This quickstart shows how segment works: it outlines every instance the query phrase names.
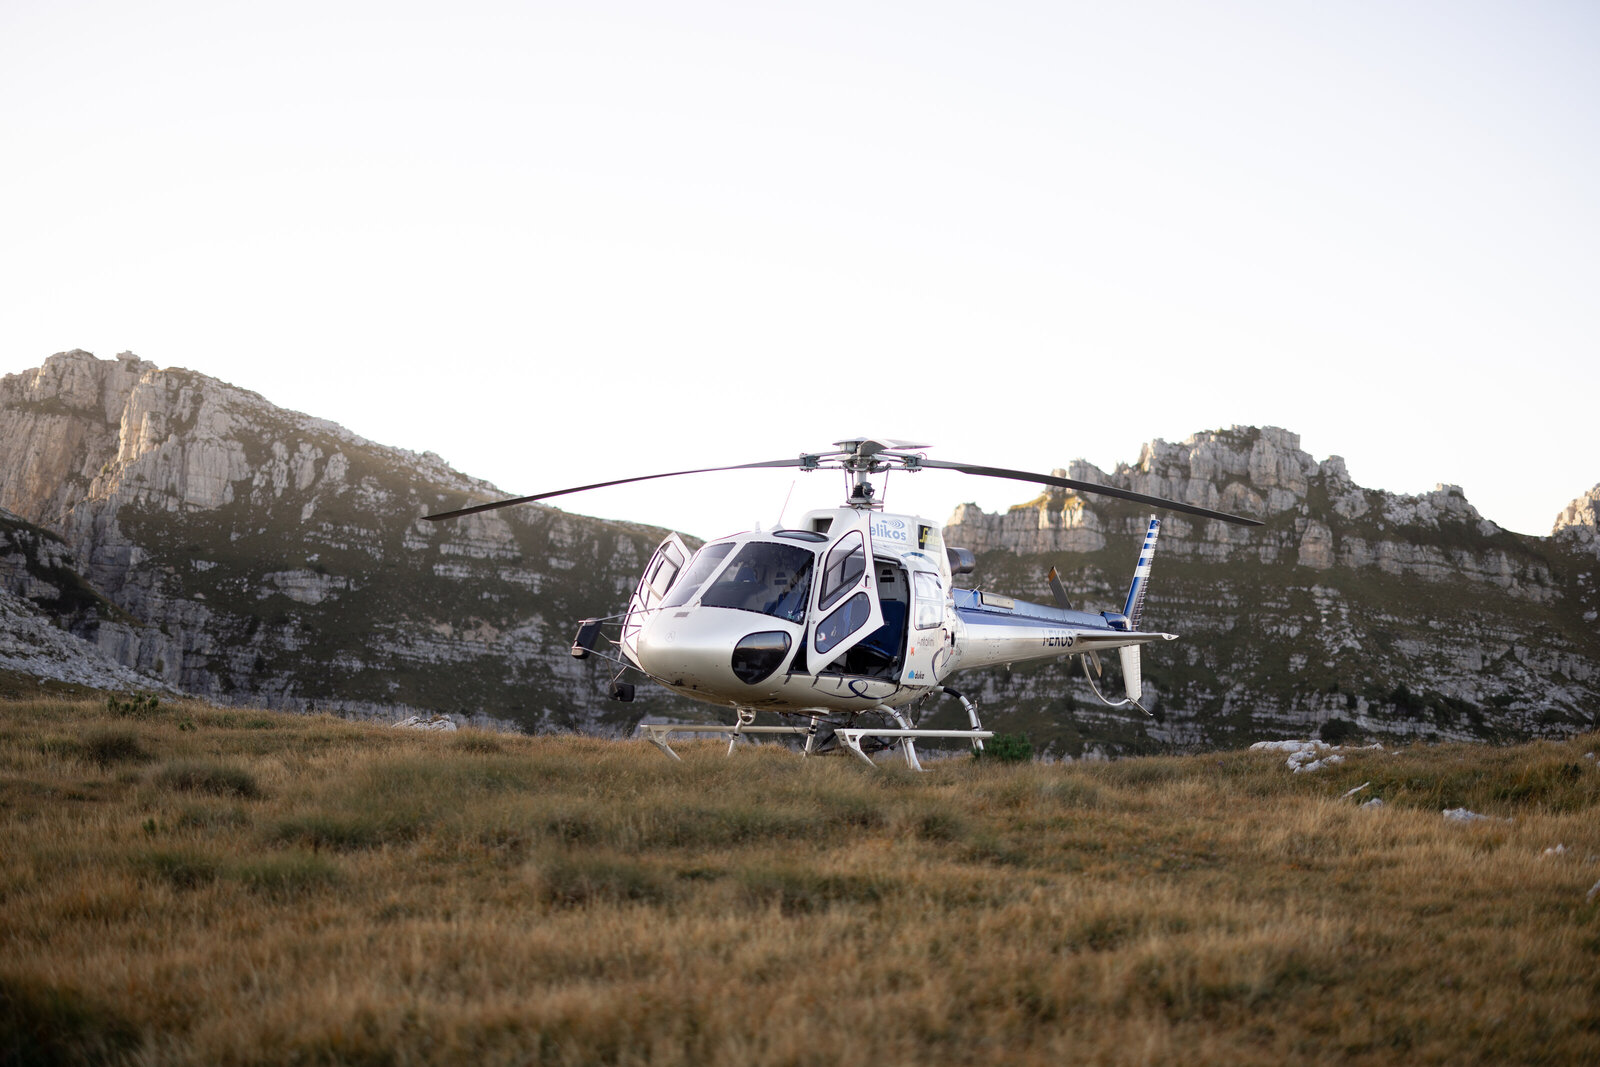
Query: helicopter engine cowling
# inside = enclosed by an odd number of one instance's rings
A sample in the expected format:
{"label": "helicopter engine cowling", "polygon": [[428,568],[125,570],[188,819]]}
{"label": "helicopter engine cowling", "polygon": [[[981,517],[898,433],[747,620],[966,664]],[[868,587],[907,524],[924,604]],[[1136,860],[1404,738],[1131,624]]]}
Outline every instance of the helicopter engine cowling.
{"label": "helicopter engine cowling", "polygon": [[969,549],[947,546],[946,553],[952,575],[972,574],[976,569],[976,561],[975,554]]}

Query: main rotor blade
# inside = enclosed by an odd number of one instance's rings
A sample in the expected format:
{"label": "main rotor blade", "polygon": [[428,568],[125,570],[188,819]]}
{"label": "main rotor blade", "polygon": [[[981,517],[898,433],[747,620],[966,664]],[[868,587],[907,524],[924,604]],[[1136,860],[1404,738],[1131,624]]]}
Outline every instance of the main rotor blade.
{"label": "main rotor blade", "polygon": [[1261,520],[1224,513],[1173,500],[1138,493],[1110,486],[1036,473],[922,458],[918,460],[918,466],[953,470],[972,475],[1007,479],[1071,489],[1081,492],[1109,496],[1174,511],[1245,526],[1264,525]]}
{"label": "main rotor blade", "polygon": [[427,521],[437,522],[574,493],[635,482],[693,474],[731,470],[778,467],[803,467],[807,462],[801,458],[756,462],[731,466],[681,471],[625,478],[492,502],[422,517]]}

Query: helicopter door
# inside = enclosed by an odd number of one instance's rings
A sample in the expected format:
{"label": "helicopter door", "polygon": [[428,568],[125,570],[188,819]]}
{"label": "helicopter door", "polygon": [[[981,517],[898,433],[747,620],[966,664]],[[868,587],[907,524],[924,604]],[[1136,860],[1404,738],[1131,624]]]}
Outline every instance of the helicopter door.
{"label": "helicopter door", "polygon": [[[815,584],[811,614],[812,625],[808,638],[808,660],[819,674],[881,626],[883,619],[877,593],[870,534],[870,515],[863,513],[844,530],[831,540],[824,554],[819,580]],[[843,524],[835,521],[834,532]]]}
{"label": "helicopter door", "polygon": [[671,533],[660,544],[648,563],[638,585],[629,602],[628,610],[622,621],[621,643],[625,654],[630,661],[637,665],[637,638],[648,613],[658,606],[675,583],[691,553],[677,533]]}
{"label": "helicopter door", "polygon": [[906,655],[901,672],[901,684],[912,687],[925,687],[938,684],[939,657],[945,653],[948,643],[948,632],[945,619],[945,598],[940,573],[932,571],[916,571],[911,574],[913,601],[911,623],[908,635]]}

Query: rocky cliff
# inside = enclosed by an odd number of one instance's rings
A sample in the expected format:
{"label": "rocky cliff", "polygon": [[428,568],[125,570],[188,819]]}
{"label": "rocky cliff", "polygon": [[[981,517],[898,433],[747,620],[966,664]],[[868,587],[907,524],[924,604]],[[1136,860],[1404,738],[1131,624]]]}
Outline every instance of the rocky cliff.
{"label": "rocky cliff", "polygon": [[[1518,536],[1483,518],[1454,485],[1414,497],[1358,487],[1338,456],[1319,462],[1300,449],[1297,435],[1278,428],[1236,428],[1145,446],[1138,462],[1107,472],[1079,462],[1066,475],[1261,518],[1266,526],[1252,529],[1167,514],[1145,612],[1146,623],[1183,637],[1146,653],[1145,680],[1157,716],[1147,722],[1096,709],[1083,681],[1068,679],[1063,665],[1000,676],[989,683],[991,700],[1008,704],[1038,732],[1068,751],[1101,737],[1123,750],[1163,744],[1214,744],[1318,732],[1467,739],[1561,734],[1594,724],[1600,709],[1600,640],[1595,623],[1596,492],[1564,511],[1551,539]],[[1121,502],[1054,491],[995,516],[968,505],[957,509],[946,537],[981,554],[973,584],[1003,588],[1049,602],[1044,575],[1053,563],[1064,573],[1073,596],[1102,608],[1120,605],[1149,512]]]}
{"label": "rocky cliff", "polygon": [[1552,529],[1552,537],[1565,542],[1581,551],[1600,555],[1600,484],[1567,506],[1557,517]]}
{"label": "rocky cliff", "polygon": [[60,538],[0,509],[0,692],[32,695],[62,689],[51,682],[103,690],[166,689],[160,682],[119,664],[70,631],[102,616],[118,617],[118,609],[84,582],[78,562]]}
{"label": "rocky cliff", "polygon": [[392,716],[415,710],[443,711],[529,728],[625,729],[643,713],[678,709],[678,699],[645,692],[634,705],[614,705],[601,698],[594,670],[566,654],[577,619],[616,612],[663,532],[642,526],[586,519],[538,504],[440,525],[419,521],[422,514],[502,494],[447,467],[439,457],[376,445],[325,421],[277,408],[258,395],[187,370],[163,369],[126,353],[111,362],[77,350],[52,356],[41,368],[0,379],[0,508],[60,538],[43,554],[85,579],[64,604],[40,570],[50,563],[12,567],[14,591],[120,664],[205,699]]}

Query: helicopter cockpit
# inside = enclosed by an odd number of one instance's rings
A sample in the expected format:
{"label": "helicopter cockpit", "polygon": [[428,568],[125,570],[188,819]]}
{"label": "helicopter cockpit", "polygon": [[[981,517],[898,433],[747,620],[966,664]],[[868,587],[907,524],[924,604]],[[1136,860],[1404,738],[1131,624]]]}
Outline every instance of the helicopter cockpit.
{"label": "helicopter cockpit", "polygon": [[[744,533],[706,544],[692,554],[675,536],[663,543],[638,589],[623,632],[636,660],[653,675],[688,690],[709,689],[729,673],[751,688],[747,695],[755,706],[792,684],[814,685],[833,677],[847,692],[866,681],[889,686],[934,684],[931,657],[944,643],[945,578],[937,556],[924,551],[936,528],[918,520],[834,513],[806,517],[813,528]],[[911,533],[927,530],[914,542]]]}

